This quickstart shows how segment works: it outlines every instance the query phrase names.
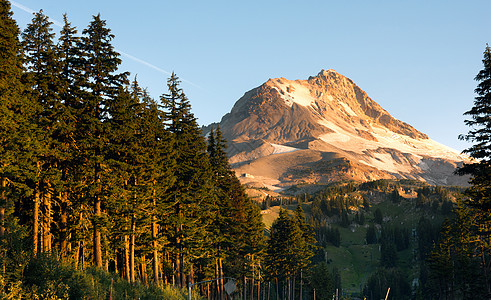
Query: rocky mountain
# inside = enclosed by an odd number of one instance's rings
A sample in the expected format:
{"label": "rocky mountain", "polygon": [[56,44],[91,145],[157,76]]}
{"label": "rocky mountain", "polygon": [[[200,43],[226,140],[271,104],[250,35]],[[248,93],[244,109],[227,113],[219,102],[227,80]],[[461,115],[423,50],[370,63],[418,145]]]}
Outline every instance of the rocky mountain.
{"label": "rocky mountain", "polygon": [[[412,179],[422,180],[431,184],[446,185],[465,185],[468,179],[453,175],[454,169],[467,159],[456,151],[432,140],[408,124],[394,118],[351,80],[333,70],[322,70],[318,75],[305,80],[288,80],[284,78],[271,79],[262,85],[245,93],[235,104],[230,113],[226,114],[219,124],[224,136],[229,142],[228,151],[231,163],[243,183],[257,187],[266,187],[272,190],[280,190],[294,185],[321,184],[343,180]],[[209,130],[212,126],[208,126],[205,131]]]}

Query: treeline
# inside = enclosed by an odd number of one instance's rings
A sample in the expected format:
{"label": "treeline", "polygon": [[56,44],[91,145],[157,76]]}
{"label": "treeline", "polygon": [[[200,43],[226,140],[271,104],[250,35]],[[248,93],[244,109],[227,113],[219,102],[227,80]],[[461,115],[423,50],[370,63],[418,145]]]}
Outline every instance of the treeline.
{"label": "treeline", "polygon": [[[205,140],[175,73],[167,80],[167,91],[155,102],[134,78],[130,84],[127,73],[117,73],[121,61],[111,42],[114,37],[104,21],[97,14],[80,36],[64,15],[64,25],[57,40],[48,17],[39,11],[21,34],[12,18],[9,1],[1,0],[0,5],[1,45],[0,54],[0,245],[2,293],[25,276],[33,257],[51,255],[82,270],[91,266],[117,273],[128,281],[185,287],[189,283],[226,276],[233,277],[243,286],[248,278],[257,278],[265,245],[264,231],[259,208],[249,199],[229,166],[225,152],[225,142],[218,127]],[[224,298],[223,281],[217,285],[202,287],[201,292],[215,298]]]}
{"label": "treeline", "polygon": [[271,207],[276,206],[290,205],[294,205],[302,203],[306,203],[310,201],[310,195],[305,193],[303,194],[299,194],[292,197],[288,197],[274,196],[267,195],[266,198],[262,199],[259,204],[260,204],[262,210],[265,210]]}
{"label": "treeline", "polygon": [[[311,208],[312,216],[311,223],[320,246],[348,247],[354,241],[348,241],[342,246],[342,237],[347,238],[349,233],[343,228],[348,228],[354,232],[359,230],[364,231],[364,239],[359,241],[360,245],[366,244],[368,249],[376,249],[380,257],[374,268],[366,271],[365,277],[360,284],[362,288],[358,296],[370,299],[380,299],[385,297],[389,286],[391,290],[388,298],[395,299],[431,298],[435,290],[435,283],[438,282],[433,272],[438,268],[431,266],[430,259],[433,247],[441,240],[440,228],[444,219],[453,217],[457,202],[462,196],[463,188],[431,186],[422,182],[403,180],[399,181],[389,180],[378,180],[373,182],[357,183],[341,183],[335,184],[312,196]],[[397,217],[390,209],[404,206],[417,222],[413,226],[408,222],[397,221]],[[316,256],[315,258],[336,266],[337,261]]]}

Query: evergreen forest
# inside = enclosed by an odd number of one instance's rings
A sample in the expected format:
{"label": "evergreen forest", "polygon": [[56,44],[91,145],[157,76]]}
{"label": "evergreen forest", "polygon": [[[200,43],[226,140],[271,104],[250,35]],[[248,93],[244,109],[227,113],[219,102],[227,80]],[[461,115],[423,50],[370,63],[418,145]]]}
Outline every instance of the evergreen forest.
{"label": "evergreen forest", "polygon": [[341,182],[327,186],[315,193],[262,199],[250,199],[229,165],[226,150],[227,143],[217,125],[205,138],[175,72],[162,85],[165,89],[158,99],[153,99],[135,76],[118,71],[122,59],[111,43],[115,37],[99,14],[81,31],[71,25],[66,14],[61,32],[55,32],[49,18],[40,11],[34,14],[26,29],[21,32],[13,19],[9,0],[0,0],[0,299],[276,299],[476,299],[489,299],[491,295],[491,170],[491,48],[484,51],[484,69],[475,77],[479,83],[473,108],[466,113],[471,130],[460,138],[475,144],[465,152],[476,161],[459,169],[459,174],[470,176],[470,188],[440,187],[412,180],[381,180],[369,182]]}

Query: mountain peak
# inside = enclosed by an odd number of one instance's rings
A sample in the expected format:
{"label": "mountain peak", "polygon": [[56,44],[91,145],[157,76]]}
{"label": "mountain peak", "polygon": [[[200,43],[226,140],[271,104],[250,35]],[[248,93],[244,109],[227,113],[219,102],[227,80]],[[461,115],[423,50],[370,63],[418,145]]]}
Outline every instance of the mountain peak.
{"label": "mountain peak", "polygon": [[330,69],[326,70],[322,69],[318,74],[317,76],[324,76],[335,75],[339,75],[339,73],[333,69]]}
{"label": "mountain peak", "polygon": [[[289,80],[282,77],[270,79],[262,85],[245,93],[236,103],[230,113],[224,116],[220,124],[225,137],[229,142],[230,163],[236,163],[237,171],[271,179],[275,186],[303,182],[329,182],[340,178],[345,179],[372,180],[382,178],[404,178],[424,180],[431,183],[453,184],[459,180],[451,176],[454,168],[465,159],[456,151],[435,142],[408,124],[394,118],[350,79],[329,68],[306,80]],[[260,168],[273,168],[266,171]]]}

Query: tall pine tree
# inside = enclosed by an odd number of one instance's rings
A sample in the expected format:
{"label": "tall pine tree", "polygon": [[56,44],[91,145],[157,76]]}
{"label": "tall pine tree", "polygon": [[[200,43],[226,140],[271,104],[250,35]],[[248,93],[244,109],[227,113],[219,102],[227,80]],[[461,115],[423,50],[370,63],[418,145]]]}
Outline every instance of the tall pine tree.
{"label": "tall pine tree", "polygon": [[210,222],[210,206],[213,201],[210,193],[212,186],[209,158],[206,151],[207,149],[205,140],[194,116],[191,111],[191,107],[188,99],[180,87],[180,82],[174,72],[167,82],[168,93],[161,96],[162,106],[165,114],[165,121],[172,136],[176,153],[176,161],[177,167],[175,171],[176,181],[170,189],[167,201],[168,209],[174,212],[168,217],[169,237],[174,257],[175,273],[174,280],[178,286],[184,287],[186,283],[186,275],[190,275],[194,272],[192,262],[203,255],[205,237],[207,228]]}
{"label": "tall pine tree", "polygon": [[472,118],[465,121],[465,124],[471,127],[468,133],[460,136],[461,139],[475,143],[474,145],[463,151],[478,161],[470,164],[466,164],[458,170],[458,174],[469,174],[471,177],[470,182],[471,186],[466,192],[468,198],[467,205],[475,209],[473,218],[476,220],[476,237],[480,240],[481,244],[487,245],[476,250],[480,253],[482,272],[485,279],[488,296],[491,295],[491,270],[490,266],[491,256],[491,148],[491,48],[487,44],[484,53],[483,64],[484,68],[476,75],[475,80],[480,82],[475,90],[476,96],[474,102],[474,106],[464,114]]}
{"label": "tall pine tree", "polygon": [[34,18],[22,34],[22,43],[26,59],[26,80],[29,85],[27,96],[30,100],[33,109],[31,123],[32,127],[31,134],[31,154],[26,166],[26,176],[30,178],[26,183],[33,191],[33,250],[35,255],[41,245],[41,252],[51,252],[52,234],[51,236],[53,183],[57,174],[55,167],[56,148],[53,144],[53,129],[58,126],[58,118],[60,107],[60,103],[58,95],[57,54],[53,41],[54,35],[49,18],[41,11],[34,14]]}
{"label": "tall pine tree", "polygon": [[484,54],[483,64],[484,68],[476,75],[475,80],[480,82],[475,90],[476,96],[474,102],[474,106],[464,114],[472,118],[465,121],[466,125],[471,127],[468,133],[460,136],[461,139],[475,143],[474,145],[463,151],[479,161],[474,163],[464,165],[459,171],[460,174],[470,174],[472,187],[467,191],[471,199],[469,204],[487,213],[491,212],[491,111],[491,48],[487,44]]}
{"label": "tall pine tree", "polygon": [[76,193],[75,182],[77,182],[75,154],[78,150],[78,146],[75,142],[74,137],[76,134],[78,119],[77,113],[81,109],[80,88],[77,84],[81,75],[81,69],[79,63],[79,51],[77,47],[80,38],[76,35],[77,31],[68,21],[66,13],[64,16],[64,25],[61,31],[57,46],[58,66],[57,64],[59,86],[58,87],[58,94],[61,104],[61,108],[58,118],[58,125],[53,131],[53,138],[56,145],[58,155],[56,164],[59,170],[60,176],[58,183],[59,197],[58,209],[59,219],[59,253],[62,258],[67,257],[71,251],[71,237],[74,230],[73,219],[68,217],[75,214],[75,201],[79,193]]}
{"label": "tall pine tree", "polygon": [[260,261],[264,245],[264,227],[258,206],[248,197],[234,172],[230,167],[226,153],[226,142],[218,126],[208,134],[208,151],[210,159],[217,199],[213,226],[216,233],[214,240],[217,262],[218,277],[222,277],[224,273],[241,278],[242,284],[246,282],[245,278],[250,276],[254,280],[260,272]]}
{"label": "tall pine tree", "polygon": [[0,0],[0,183],[0,272],[7,282],[11,280],[17,280],[22,273],[21,263],[11,257],[20,257],[24,250],[16,248],[14,241],[22,240],[23,236],[19,230],[14,213],[15,206],[18,202],[13,193],[15,175],[18,171],[20,155],[24,149],[26,135],[25,126],[29,120],[25,112],[28,108],[28,102],[23,95],[25,87],[22,81],[23,68],[22,51],[19,39],[19,30],[16,23],[13,19],[9,0]]}
{"label": "tall pine tree", "polygon": [[19,127],[19,122],[23,122],[21,113],[23,99],[22,95],[24,88],[21,78],[23,73],[22,50],[18,38],[19,34],[19,30],[16,23],[13,19],[9,1],[3,0],[0,3],[0,106],[0,174],[1,186],[0,211],[0,239],[5,235],[5,222],[6,214],[10,214],[13,202],[7,200],[7,185],[11,174],[11,170],[15,165],[16,152],[13,148],[15,144],[14,139],[18,132]]}
{"label": "tall pine tree", "polygon": [[82,80],[81,84],[83,92],[82,97],[81,112],[78,126],[76,139],[81,149],[81,163],[84,168],[84,184],[86,188],[84,193],[92,206],[92,251],[94,264],[99,267],[103,266],[102,247],[102,232],[105,228],[104,206],[103,202],[104,194],[102,178],[107,172],[104,162],[104,149],[107,142],[104,133],[104,123],[109,116],[105,110],[107,107],[106,102],[116,96],[122,86],[127,82],[127,73],[116,73],[121,60],[111,43],[114,36],[98,14],[93,19],[87,28],[83,30],[83,35],[78,46],[81,52]]}

